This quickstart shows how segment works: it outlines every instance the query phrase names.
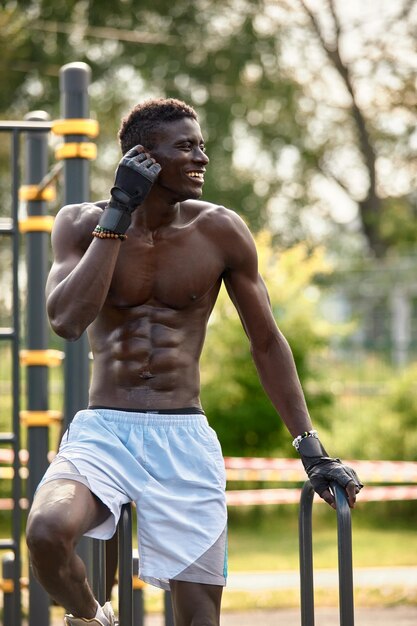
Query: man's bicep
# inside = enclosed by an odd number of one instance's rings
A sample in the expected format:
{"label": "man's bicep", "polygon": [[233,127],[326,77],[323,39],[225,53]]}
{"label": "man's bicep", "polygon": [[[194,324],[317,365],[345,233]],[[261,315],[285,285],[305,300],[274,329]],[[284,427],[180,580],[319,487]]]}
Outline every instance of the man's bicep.
{"label": "man's bicep", "polygon": [[51,239],[53,256],[53,261],[46,284],[46,295],[48,296],[72,271],[77,266],[83,255],[83,250],[80,248],[78,239],[74,231],[73,223],[64,212],[57,216],[54,226]]}
{"label": "man's bicep", "polygon": [[247,226],[239,216],[232,215],[232,226],[228,234],[229,250],[227,268],[223,275],[224,282],[229,295],[239,314],[243,326],[250,340],[253,349],[256,346],[263,347],[277,329],[273,316],[267,288],[258,270],[258,255],[254,240]]}
{"label": "man's bicep", "polygon": [[270,335],[278,330],[273,316],[268,292],[265,284],[261,276],[256,271],[256,275],[252,275],[242,271],[234,270],[226,273],[224,277],[224,282],[228,293],[237,310],[245,331],[253,345],[259,345],[269,341]]}

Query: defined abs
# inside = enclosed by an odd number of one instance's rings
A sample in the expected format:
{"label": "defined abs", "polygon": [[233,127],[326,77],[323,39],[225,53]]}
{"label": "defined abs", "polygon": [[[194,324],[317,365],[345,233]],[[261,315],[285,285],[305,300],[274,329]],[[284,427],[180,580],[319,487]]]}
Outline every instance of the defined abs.
{"label": "defined abs", "polygon": [[193,369],[197,367],[198,355],[191,339],[187,343],[187,335],[186,328],[180,328],[174,323],[176,319],[166,320],[153,319],[156,315],[150,315],[139,318],[136,325],[131,324],[120,332],[116,340],[112,342],[111,348],[113,373],[116,385],[120,387],[133,387],[145,384],[157,389],[172,389],[183,381],[185,377],[194,376]]}

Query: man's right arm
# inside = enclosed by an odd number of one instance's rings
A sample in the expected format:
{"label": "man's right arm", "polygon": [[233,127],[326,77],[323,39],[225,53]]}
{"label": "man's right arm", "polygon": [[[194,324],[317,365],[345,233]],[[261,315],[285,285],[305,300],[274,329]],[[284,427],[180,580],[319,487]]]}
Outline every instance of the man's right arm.
{"label": "man's right arm", "polygon": [[122,241],[118,239],[105,239],[93,238],[91,234],[103,211],[95,205],[68,205],[61,209],[56,218],[52,234],[52,244],[54,260],[46,285],[47,310],[52,329],[59,335],[70,341],[78,339],[84,331],[95,319],[102,307],[107,296]]}
{"label": "man's right arm", "polygon": [[46,285],[47,309],[51,325],[55,332],[68,340],[76,340],[96,318],[106,299],[111,282],[121,243],[131,222],[133,212],[143,203],[158,175],[161,168],[145,151],[143,147],[138,145],[127,152],[122,158],[116,171],[115,183],[111,191],[110,200],[102,212],[98,206],[89,204],[67,206],[60,211],[56,219],[52,235],[54,262]]}

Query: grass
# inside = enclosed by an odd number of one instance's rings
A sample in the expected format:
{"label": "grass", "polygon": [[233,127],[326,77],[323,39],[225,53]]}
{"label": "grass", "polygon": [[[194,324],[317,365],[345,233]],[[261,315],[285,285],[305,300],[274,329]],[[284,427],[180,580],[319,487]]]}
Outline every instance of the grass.
{"label": "grass", "polygon": [[[246,514],[231,515],[229,535],[229,558],[230,570],[241,571],[288,570],[298,569],[298,514],[297,507],[289,505],[262,511],[258,509]],[[359,504],[352,514],[352,531],[354,567],[376,567],[417,566],[417,534],[415,530],[415,517],[417,513],[417,502],[409,506],[406,515],[401,512],[401,503],[392,502],[386,507],[385,515],[380,517],[380,508],[371,503]],[[313,513],[313,542],[314,564],[316,568],[326,569],[337,567],[337,532],[335,511],[320,504]]]}

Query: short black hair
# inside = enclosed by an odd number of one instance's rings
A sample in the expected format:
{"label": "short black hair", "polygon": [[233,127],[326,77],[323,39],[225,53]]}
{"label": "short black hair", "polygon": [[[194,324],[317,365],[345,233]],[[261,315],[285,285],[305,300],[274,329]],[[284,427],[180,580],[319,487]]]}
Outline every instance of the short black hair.
{"label": "short black hair", "polygon": [[159,98],[157,99],[150,99],[142,103],[138,104],[131,110],[129,114],[122,119],[121,126],[118,133],[121,149],[123,154],[138,144],[142,145],[149,149],[153,147],[156,132],[158,131],[162,124],[172,122],[186,117],[198,120],[197,114],[193,108],[180,100],[172,98]]}

